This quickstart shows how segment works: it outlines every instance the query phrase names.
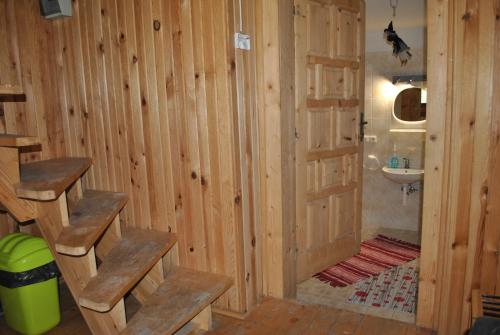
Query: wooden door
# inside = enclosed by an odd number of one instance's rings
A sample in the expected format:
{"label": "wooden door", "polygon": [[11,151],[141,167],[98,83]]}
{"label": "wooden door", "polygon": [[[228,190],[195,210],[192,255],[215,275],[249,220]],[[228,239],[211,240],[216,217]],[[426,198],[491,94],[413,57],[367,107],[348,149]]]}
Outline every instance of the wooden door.
{"label": "wooden door", "polygon": [[297,197],[296,201],[297,233],[297,278],[299,282],[335,263],[345,259],[359,251],[361,226],[362,167],[363,149],[359,128],[364,98],[364,2],[359,0],[295,0],[296,112],[296,183]]}

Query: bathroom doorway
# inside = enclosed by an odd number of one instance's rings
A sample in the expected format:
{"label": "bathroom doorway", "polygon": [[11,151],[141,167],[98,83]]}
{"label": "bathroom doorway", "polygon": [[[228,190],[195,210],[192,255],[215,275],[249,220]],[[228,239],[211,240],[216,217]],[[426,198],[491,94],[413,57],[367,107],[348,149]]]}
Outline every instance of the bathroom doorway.
{"label": "bathroom doorway", "polygon": [[[301,302],[319,304],[414,323],[415,319],[422,215],[422,190],[425,149],[426,107],[426,1],[367,0],[363,1],[326,1],[296,0],[296,48],[297,154],[297,276],[298,280],[297,299]],[[391,20],[394,32],[410,47],[411,56],[394,57],[392,45],[385,40],[383,33]]]}

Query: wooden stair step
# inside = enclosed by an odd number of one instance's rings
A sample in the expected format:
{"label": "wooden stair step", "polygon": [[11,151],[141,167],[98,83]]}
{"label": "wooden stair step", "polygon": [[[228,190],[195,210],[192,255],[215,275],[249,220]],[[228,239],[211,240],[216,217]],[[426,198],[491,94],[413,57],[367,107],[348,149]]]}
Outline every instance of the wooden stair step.
{"label": "wooden stair step", "polygon": [[83,193],[83,198],[79,200],[72,212],[69,221],[70,225],[64,228],[60,234],[56,242],[55,247],[58,253],[76,256],[85,255],[89,250],[101,236],[109,225],[127,202],[127,195],[123,193],[119,193],[102,191],[88,190]]}
{"label": "wooden stair step", "polygon": [[19,85],[13,85],[3,84],[5,85],[0,85],[0,96],[5,95],[19,95],[24,94],[23,88]]}
{"label": "wooden stair step", "polygon": [[121,334],[133,335],[142,334],[172,334],[179,329],[196,316],[229,288],[233,282],[231,278],[221,275],[202,272],[184,268],[176,268],[169,273],[162,284],[158,288],[148,299],[127,324],[127,326]]}
{"label": "wooden stair step", "polygon": [[107,312],[129,291],[141,280],[144,276],[166,253],[175,243],[176,239],[174,234],[161,232],[152,230],[130,229],[125,232],[121,241],[107,254],[99,268],[96,276],[92,278],[82,292],[79,298],[79,304],[84,307],[100,312]]}
{"label": "wooden stair step", "polygon": [[10,134],[0,134],[0,147],[18,147],[16,148],[22,147],[39,145],[40,143],[39,139],[36,137],[27,136]]}
{"label": "wooden stair step", "polygon": [[91,158],[59,158],[49,160],[26,164],[21,165],[20,169],[21,175],[21,182],[15,186],[17,196],[21,198],[46,201],[50,200],[54,200],[83,174],[91,165]]}

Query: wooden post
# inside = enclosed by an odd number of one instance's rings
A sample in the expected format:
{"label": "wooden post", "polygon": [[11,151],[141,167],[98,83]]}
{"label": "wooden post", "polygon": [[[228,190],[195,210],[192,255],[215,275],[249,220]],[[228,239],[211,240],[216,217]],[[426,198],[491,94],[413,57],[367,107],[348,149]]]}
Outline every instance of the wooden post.
{"label": "wooden post", "polygon": [[[481,262],[480,281],[481,292],[492,295],[500,295],[500,273],[498,264],[500,264],[500,224],[500,187],[496,186],[500,184],[500,141],[498,140],[500,137],[500,75],[500,52],[494,52],[493,100],[492,105],[491,131],[490,135],[491,139],[489,149],[490,155],[490,159],[488,180],[490,185],[487,196],[488,200],[486,206],[487,212],[484,218],[484,244],[481,251],[483,255]],[[495,50],[500,47],[500,23],[497,19],[495,23]]]}
{"label": "wooden post", "polygon": [[276,0],[259,0],[256,5],[257,25],[261,30],[256,40],[258,65],[259,109],[261,189],[262,252],[263,294],[280,298],[296,296],[295,245],[295,168],[294,159],[295,147],[294,126],[295,122],[294,115],[295,110],[294,97],[294,28],[293,5],[292,1]]}
{"label": "wooden post", "polygon": [[[453,1],[437,1],[431,0],[428,5],[429,11],[429,68],[429,92],[426,151],[425,180],[421,268],[417,317],[417,324],[424,327],[435,329],[441,334],[462,334],[469,328],[471,319],[471,298],[473,289],[480,289],[483,254],[484,233],[489,216],[489,208],[496,208],[499,203],[492,203],[489,193],[497,188],[490,179],[492,174],[491,163],[497,161],[495,147],[498,143],[498,132],[493,111],[497,93],[494,89],[499,70],[497,53],[499,33],[498,28],[498,2],[493,0]],[[497,248],[490,243],[488,249]]]}
{"label": "wooden post", "polygon": [[451,107],[448,96],[449,62],[450,62],[449,37],[448,33],[449,27],[450,5],[448,1],[429,0],[428,5],[428,63],[427,68],[428,88],[427,117],[426,125],[427,129],[425,160],[425,172],[423,206],[421,248],[422,246],[418,296],[417,324],[423,327],[434,329],[437,325],[436,313],[439,302],[437,298],[437,279],[441,270],[436,257],[440,252],[440,238],[444,232],[444,226],[437,223],[444,221],[445,217],[443,211],[446,204],[446,199],[443,195],[447,181],[445,177],[448,164],[445,158],[448,153],[449,134],[447,132],[447,122],[451,111]]}
{"label": "wooden post", "polygon": [[201,311],[195,318],[193,318],[191,322],[196,325],[198,329],[205,331],[209,331],[212,330],[212,315],[211,306],[209,305]]}

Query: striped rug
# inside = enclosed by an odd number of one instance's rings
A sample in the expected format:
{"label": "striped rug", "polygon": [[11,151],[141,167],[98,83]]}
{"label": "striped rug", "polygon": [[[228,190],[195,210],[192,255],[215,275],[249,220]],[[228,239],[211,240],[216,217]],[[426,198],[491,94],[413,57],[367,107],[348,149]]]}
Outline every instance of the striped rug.
{"label": "striped rug", "polygon": [[420,253],[420,246],[410,243],[382,235],[378,235],[376,238],[361,242],[360,253],[321,272],[313,276],[334,287],[343,287],[358,282],[358,281],[378,274],[386,270],[405,263],[419,257]]}

